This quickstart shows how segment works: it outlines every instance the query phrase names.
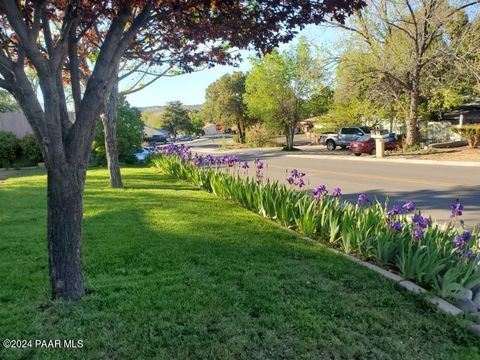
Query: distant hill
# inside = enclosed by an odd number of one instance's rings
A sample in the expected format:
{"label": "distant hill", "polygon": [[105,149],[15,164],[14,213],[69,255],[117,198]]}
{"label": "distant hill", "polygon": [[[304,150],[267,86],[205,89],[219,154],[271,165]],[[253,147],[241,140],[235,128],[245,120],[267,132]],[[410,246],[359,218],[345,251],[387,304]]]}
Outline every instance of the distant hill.
{"label": "distant hill", "polygon": [[[151,112],[160,113],[164,111],[165,107],[166,106],[152,106],[148,107],[136,107],[142,112]],[[191,111],[198,111],[202,109],[203,104],[199,104],[195,105],[184,105],[183,107],[188,110]]]}

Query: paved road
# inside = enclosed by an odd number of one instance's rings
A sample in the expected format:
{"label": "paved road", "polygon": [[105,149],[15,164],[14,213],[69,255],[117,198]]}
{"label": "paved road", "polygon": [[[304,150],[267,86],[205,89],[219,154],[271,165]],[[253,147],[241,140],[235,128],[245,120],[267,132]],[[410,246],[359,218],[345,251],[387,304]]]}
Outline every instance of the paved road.
{"label": "paved road", "polygon": [[323,150],[306,150],[301,152],[287,153],[283,152],[278,149],[255,149],[219,151],[218,144],[213,144],[209,141],[200,141],[192,145],[195,151],[216,154],[238,154],[242,159],[251,160],[256,157],[264,159],[269,164],[265,175],[272,179],[284,181],[288,176],[287,171],[296,168],[306,173],[305,180],[309,188],[322,184],[326,185],[330,190],[336,187],[340,187],[345,198],[355,202],[359,193],[366,193],[370,199],[377,198],[383,202],[387,195],[392,203],[410,200],[414,201],[424,214],[430,215],[439,222],[449,222],[450,205],[458,197],[465,206],[464,219],[468,228],[480,224],[480,166],[465,166],[404,163],[396,161],[384,161],[378,160],[373,157],[360,157],[348,156],[348,152],[342,151],[337,151],[330,153]]}

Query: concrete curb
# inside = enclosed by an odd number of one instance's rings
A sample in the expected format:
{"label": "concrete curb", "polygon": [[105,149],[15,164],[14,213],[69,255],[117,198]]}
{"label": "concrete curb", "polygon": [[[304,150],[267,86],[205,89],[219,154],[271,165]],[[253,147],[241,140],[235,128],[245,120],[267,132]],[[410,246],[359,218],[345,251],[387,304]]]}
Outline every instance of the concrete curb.
{"label": "concrete curb", "polygon": [[480,162],[456,161],[425,160],[405,159],[399,159],[379,158],[355,157],[339,155],[339,156],[332,155],[310,154],[288,154],[284,157],[296,158],[315,159],[337,160],[348,161],[358,161],[383,163],[400,163],[405,164],[428,165],[449,166],[466,167],[480,167]]}

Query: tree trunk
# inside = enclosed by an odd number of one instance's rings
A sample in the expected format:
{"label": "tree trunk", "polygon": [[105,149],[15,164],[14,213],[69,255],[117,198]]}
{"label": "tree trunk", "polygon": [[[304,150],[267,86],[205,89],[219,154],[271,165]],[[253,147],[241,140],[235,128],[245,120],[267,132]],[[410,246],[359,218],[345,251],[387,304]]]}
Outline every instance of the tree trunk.
{"label": "tree trunk", "polygon": [[77,300],[85,295],[81,257],[81,245],[83,212],[82,199],[86,172],[78,166],[67,165],[60,169],[56,166],[48,168],[48,233],[49,267],[53,299]]}
{"label": "tree trunk", "polygon": [[412,88],[410,95],[410,111],[409,118],[407,122],[407,129],[406,146],[412,146],[418,143],[418,109],[420,96],[419,85],[419,81],[417,76],[413,81]]}
{"label": "tree trunk", "polygon": [[240,121],[238,121],[237,124],[238,133],[239,137],[240,143],[244,144],[245,142],[245,134],[244,130]]}
{"label": "tree trunk", "polygon": [[295,126],[293,125],[286,125],[285,131],[286,139],[286,145],[285,150],[289,151],[293,150],[293,144],[294,138]]}
{"label": "tree trunk", "polygon": [[117,122],[118,89],[118,82],[116,82],[111,92],[106,105],[105,113],[101,117],[103,125],[104,131],[106,155],[110,178],[111,188],[122,188],[123,186],[119,162],[119,158],[117,144],[117,132],[116,128]]}

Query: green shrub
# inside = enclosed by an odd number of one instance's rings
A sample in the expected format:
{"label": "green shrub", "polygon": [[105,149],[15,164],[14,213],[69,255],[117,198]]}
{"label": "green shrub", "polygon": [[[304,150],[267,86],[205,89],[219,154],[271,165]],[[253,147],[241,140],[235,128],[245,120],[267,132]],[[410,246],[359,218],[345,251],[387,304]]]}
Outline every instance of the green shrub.
{"label": "green shrub", "polygon": [[27,134],[20,140],[19,145],[21,149],[22,156],[33,163],[36,164],[43,161],[43,155],[40,146],[39,142],[33,134]]}
{"label": "green shrub", "polygon": [[[126,163],[134,163],[135,161],[134,153],[141,149],[141,145],[144,125],[141,120],[139,112],[128,103],[124,96],[120,96],[117,111],[116,135],[117,141],[117,148],[119,160]],[[93,160],[96,165],[106,165],[106,154],[104,134],[104,128],[101,120],[98,121],[94,140],[92,144]]]}
{"label": "green shrub", "polygon": [[248,146],[253,147],[263,147],[268,145],[271,141],[272,136],[270,132],[266,128],[259,124],[257,124],[247,130],[246,135],[246,141]]}
{"label": "green shrub", "polygon": [[480,125],[464,125],[466,126],[458,127],[452,127],[452,131],[458,134],[464,139],[467,141],[470,148],[475,148],[479,146],[480,144]]}
{"label": "green shrub", "polygon": [[15,160],[18,154],[19,150],[19,142],[17,138],[14,134],[10,132],[0,131],[0,167],[11,167]]}
{"label": "green shrub", "polygon": [[241,143],[241,140],[239,135],[237,134],[235,134],[232,139],[234,139],[232,140],[236,143]]}

